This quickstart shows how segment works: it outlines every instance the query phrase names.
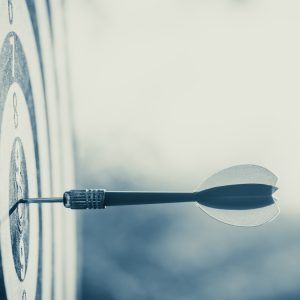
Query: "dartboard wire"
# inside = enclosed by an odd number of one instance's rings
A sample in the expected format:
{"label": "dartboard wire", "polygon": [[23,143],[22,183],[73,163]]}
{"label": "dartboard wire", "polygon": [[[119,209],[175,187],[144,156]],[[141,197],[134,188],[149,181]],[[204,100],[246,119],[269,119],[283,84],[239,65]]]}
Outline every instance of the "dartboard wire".
{"label": "dartboard wire", "polygon": [[[51,15],[52,23],[55,28],[51,28],[53,36],[52,35],[53,43],[51,44],[52,52],[53,66],[55,75],[56,95],[55,99],[57,104],[57,109],[56,116],[59,121],[60,127],[58,140],[62,141],[58,144],[59,152],[59,164],[60,168],[59,175],[61,179],[59,181],[60,189],[65,188],[68,181],[66,178],[70,177],[69,169],[67,174],[62,175],[67,169],[62,167],[65,165],[65,155],[66,151],[65,146],[66,142],[64,134],[66,126],[66,121],[71,111],[62,111],[62,106],[70,96],[66,93],[65,74],[60,68],[66,63],[65,59],[63,59],[65,50],[60,48],[65,41],[66,40],[61,40],[62,33],[61,14],[62,10],[59,1],[55,1],[50,4]],[[54,264],[56,264],[58,273],[63,275],[61,278],[57,276],[55,278],[55,284],[57,285],[55,297],[61,297],[62,293],[64,298],[73,298],[74,292],[73,293],[74,288],[69,289],[72,284],[64,285],[61,283],[68,279],[71,282],[76,282],[70,277],[70,273],[66,272],[76,264],[75,260],[70,258],[70,253],[67,252],[67,247],[63,247],[61,253],[56,252]],[[54,215],[56,227],[56,232],[60,227],[59,232],[54,239],[64,242],[69,239],[75,234],[75,230],[70,236],[70,232],[66,233],[67,227],[67,221],[74,223],[73,216],[68,215],[62,208],[58,207],[54,209],[55,213]],[[67,140],[71,137],[68,133]],[[60,76],[63,72],[63,78]],[[66,127],[70,127],[68,123]],[[75,241],[75,236],[72,242]]]}
{"label": "dartboard wire", "polygon": [[[62,150],[61,123],[58,124],[57,121],[61,122],[60,101],[62,101],[58,88],[59,86],[57,76],[56,61],[54,56],[53,35],[52,27],[51,29],[46,31],[51,33],[50,45],[49,43],[49,39],[40,39],[43,46],[51,50],[47,52],[48,57],[45,64],[45,70],[49,72],[49,61],[51,61],[51,73],[53,73],[53,80],[54,82],[52,91],[56,94],[51,99],[56,102],[55,109],[56,126],[48,129],[52,131],[53,136],[53,129],[55,133],[56,143],[53,139],[50,143],[50,153],[52,153],[52,147],[59,153],[59,157],[54,158],[52,165],[54,169],[53,173],[57,174],[56,179],[52,181],[52,191],[56,189],[56,192],[61,192],[62,185],[61,185],[63,178],[59,178],[61,175],[61,168],[63,159],[62,156]],[[52,257],[51,259],[53,263],[51,283],[52,281],[52,297],[58,298],[65,293],[63,291],[64,285],[61,285],[63,281],[55,272],[62,273],[66,268],[58,269],[62,266],[61,262],[58,258],[62,255],[58,248],[52,242]],[[55,224],[62,221],[63,217],[60,210],[52,208],[51,221],[54,226],[52,232],[52,241],[56,240],[59,244],[59,236],[56,236],[58,232],[62,232],[64,226],[61,226],[59,231]],[[45,27],[45,20],[48,19],[48,26],[51,26],[49,11],[50,3],[45,13],[44,6],[37,5],[37,10],[40,18],[40,26],[42,21]],[[51,124],[51,116],[52,110],[50,110],[48,119]],[[63,236],[61,239],[61,243],[67,241]],[[57,189],[59,184],[60,186],[58,191]]]}
{"label": "dartboard wire", "polygon": [[[49,151],[48,149],[49,157],[49,165],[51,166],[53,165],[52,156],[52,143],[50,135],[50,126],[48,108],[46,87],[45,78],[45,73],[42,54],[40,33],[38,23],[37,12],[34,1],[27,1],[28,8],[30,5],[30,16],[33,26],[36,44],[37,44],[39,60],[42,77],[44,98],[45,99],[46,119],[47,125],[48,123],[47,130],[48,128],[47,135],[48,143]],[[51,297],[52,299],[55,293],[54,276],[55,269],[54,242],[52,242],[51,261],[52,261],[51,276]],[[50,194],[52,194],[54,189],[53,176],[52,168],[49,168],[50,174]],[[54,212],[52,207],[51,210],[51,223],[54,224]],[[51,233],[51,240],[54,241],[55,237],[53,227]],[[40,283],[38,286],[42,288],[41,275],[38,279]],[[40,246],[42,253],[43,251],[42,246],[43,248],[42,237],[40,240],[41,242]],[[40,222],[40,229],[42,233],[42,229],[43,230],[42,226],[42,222]],[[43,294],[43,291],[38,291],[37,293]],[[39,262],[39,267],[44,263]],[[41,207],[40,212],[42,215]],[[40,254],[40,260],[42,257]]]}
{"label": "dartboard wire", "polygon": [[[66,179],[70,177],[69,172],[62,177],[62,172],[68,168],[61,167],[65,164],[66,158],[65,160],[66,149],[68,149],[68,157],[70,157],[71,149],[65,148],[66,142],[70,138],[70,134],[68,134],[67,139],[62,140],[62,134],[65,130],[66,120],[68,117],[70,112],[67,110],[62,113],[60,109],[62,104],[66,102],[67,98],[69,99],[69,95],[63,90],[66,90],[65,77],[62,81],[62,78],[58,79],[59,75],[64,74],[60,68],[58,73],[57,66],[61,67],[65,62],[65,60],[60,60],[65,49],[57,49],[54,45],[61,45],[61,26],[57,26],[60,22],[57,17],[62,12],[59,1],[53,1],[50,6],[52,12],[52,5],[56,5],[53,10],[53,14],[55,21],[51,24],[55,24],[55,31],[51,28],[53,36],[50,45],[45,48],[50,49],[53,51],[47,51],[47,54],[52,53],[52,57],[46,59],[45,70],[50,70],[47,67],[47,63],[52,62],[52,66],[54,70],[55,80],[55,88],[52,89],[58,94],[52,99],[56,101],[56,108],[57,108],[55,116],[59,121],[61,125],[60,129],[58,132],[59,135],[58,140],[60,141],[56,150],[60,156],[58,160],[60,181],[58,181],[59,185],[55,184],[56,192],[61,192],[66,187],[66,183],[70,184],[70,180]],[[54,263],[57,269],[58,274],[62,274],[64,276],[55,276],[55,297],[60,298],[67,299],[75,298],[74,280],[75,276],[70,277],[70,271],[68,274],[66,271],[74,268],[76,263],[75,259],[69,257],[76,257],[72,252],[72,256],[64,250],[64,251],[55,252],[55,259]],[[54,216],[53,217],[56,225],[55,230],[56,237],[54,237],[57,242],[65,244],[66,240],[72,239],[72,243],[75,244],[76,237],[74,227],[72,233],[67,235],[67,222],[74,224],[74,216],[67,214],[61,207],[54,208]],[[41,17],[40,21],[43,20],[44,28],[46,22],[44,22],[47,18],[44,13],[41,15],[41,5],[37,4],[38,17]],[[44,48],[45,44],[43,39],[41,39],[42,48]],[[67,285],[63,284],[67,279],[70,283]],[[48,20],[53,17],[49,15],[49,9],[48,11]],[[57,55],[59,55],[60,63],[57,62]],[[62,250],[68,248],[62,246]],[[68,123],[66,127],[70,127]],[[51,117],[50,119],[50,126],[51,124]],[[69,162],[68,167],[71,166]]]}

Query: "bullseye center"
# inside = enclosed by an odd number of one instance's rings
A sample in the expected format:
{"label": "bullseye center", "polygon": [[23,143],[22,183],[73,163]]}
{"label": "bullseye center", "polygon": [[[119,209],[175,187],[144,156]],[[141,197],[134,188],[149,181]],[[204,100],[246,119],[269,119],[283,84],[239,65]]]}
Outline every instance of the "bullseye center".
{"label": "bullseye center", "polygon": [[16,272],[20,281],[23,281],[25,277],[27,268],[29,244],[29,209],[25,204],[17,203],[20,199],[28,197],[28,185],[26,163],[23,146],[20,138],[16,138],[13,144],[10,163],[9,186],[10,219],[10,229],[12,249]]}

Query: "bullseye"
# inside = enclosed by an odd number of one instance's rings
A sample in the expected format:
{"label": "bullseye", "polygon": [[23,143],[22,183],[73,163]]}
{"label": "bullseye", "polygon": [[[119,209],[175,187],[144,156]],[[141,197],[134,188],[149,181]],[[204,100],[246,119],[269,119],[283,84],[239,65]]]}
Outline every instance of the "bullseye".
{"label": "bullseye", "polygon": [[[13,255],[16,271],[18,276],[21,281],[24,280],[27,268],[29,247],[29,208],[23,204],[19,204],[15,210],[10,214],[10,227]],[[9,187],[10,185],[9,193],[10,207],[14,207],[23,196],[28,194],[28,185],[26,163],[24,151],[20,138],[16,138],[14,142],[12,151],[11,153]]]}

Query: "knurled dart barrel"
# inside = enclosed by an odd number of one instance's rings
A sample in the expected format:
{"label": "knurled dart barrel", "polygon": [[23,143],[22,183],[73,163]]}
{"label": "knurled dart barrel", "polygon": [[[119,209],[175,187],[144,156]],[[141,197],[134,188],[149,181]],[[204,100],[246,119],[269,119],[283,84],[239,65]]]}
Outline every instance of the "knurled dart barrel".
{"label": "knurled dart barrel", "polygon": [[101,189],[86,189],[82,190],[72,190],[65,192],[63,198],[65,207],[73,209],[104,209],[105,207],[104,201],[105,197],[105,190]]}

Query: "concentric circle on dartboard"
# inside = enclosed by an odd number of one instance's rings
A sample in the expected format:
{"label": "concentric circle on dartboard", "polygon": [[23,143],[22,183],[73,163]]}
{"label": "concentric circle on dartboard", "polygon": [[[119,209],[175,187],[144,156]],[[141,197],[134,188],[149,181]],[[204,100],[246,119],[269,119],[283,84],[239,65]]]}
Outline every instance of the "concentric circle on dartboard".
{"label": "concentric circle on dartboard", "polygon": [[[12,157],[15,145],[16,154],[21,154],[21,145],[24,152],[23,161],[26,165],[27,191],[28,196],[40,196],[43,188],[47,193],[47,188],[50,184],[49,163],[48,129],[45,105],[40,59],[37,51],[31,16],[28,11],[26,2],[11,1],[9,17],[5,22],[4,10],[0,10],[0,38],[1,42],[0,65],[0,81],[1,85],[0,94],[0,177],[3,184],[0,190],[1,196],[0,207],[1,211],[8,211],[13,193],[18,189],[18,198],[25,192],[20,190],[26,186],[22,181],[25,177],[25,169],[23,163],[23,175],[17,172],[15,176],[18,182],[18,188],[11,185],[9,176],[12,166],[6,164]],[[1,257],[2,265],[0,270],[6,293],[8,299],[18,299],[51,298],[52,287],[52,280],[43,281],[43,274],[51,274],[51,250],[46,249],[43,254],[42,248],[44,240],[51,238],[51,225],[48,221],[47,215],[51,215],[51,210],[46,211],[43,219],[41,215],[41,209],[37,206],[28,208],[28,218],[22,206],[18,206],[17,213],[17,224],[14,224],[12,215],[8,222],[2,222],[0,231],[1,237]],[[18,165],[20,156],[16,155],[15,160]],[[33,2],[30,7],[34,8]],[[5,5],[1,3],[1,8]]]}
{"label": "concentric circle on dartboard", "polygon": [[[34,1],[0,0],[0,154],[0,298],[19,299],[75,299],[76,253],[67,251],[68,247],[75,249],[74,215],[66,213],[62,207],[57,207],[33,205],[26,208],[22,205],[17,206],[17,210],[12,210],[16,201],[27,194],[32,197],[59,195],[66,189],[73,188],[71,134],[68,113],[66,73],[63,57],[64,44],[62,30],[61,0],[45,1]],[[70,229],[66,239],[67,225]],[[9,217],[9,210],[13,211]],[[7,215],[5,220],[3,212]]]}

